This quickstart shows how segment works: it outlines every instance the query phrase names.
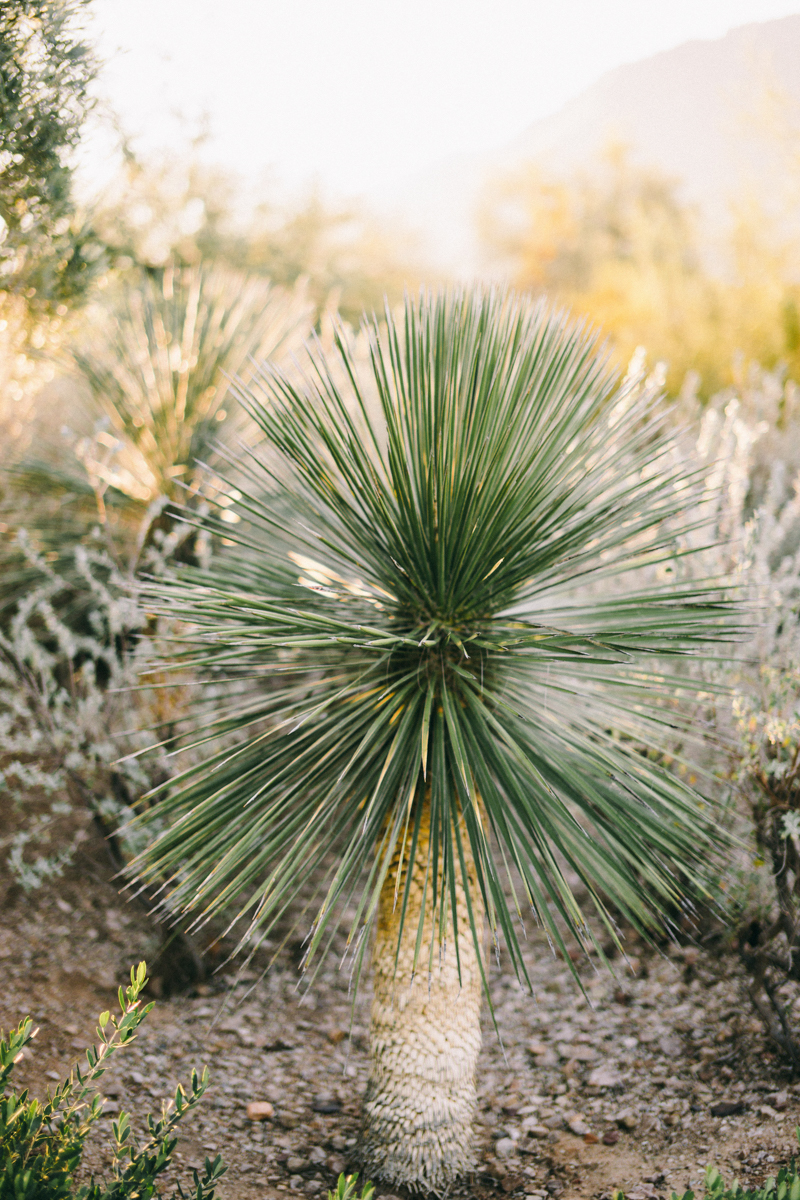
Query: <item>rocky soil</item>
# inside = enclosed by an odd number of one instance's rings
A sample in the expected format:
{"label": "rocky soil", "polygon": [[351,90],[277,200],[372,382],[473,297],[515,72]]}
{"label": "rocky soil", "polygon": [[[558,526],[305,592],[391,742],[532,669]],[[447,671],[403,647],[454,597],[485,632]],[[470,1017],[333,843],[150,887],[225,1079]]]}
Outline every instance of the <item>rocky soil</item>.
{"label": "rocky soil", "polygon": [[[756,1184],[791,1156],[800,1112],[800,1089],[767,1046],[748,1003],[737,962],[690,947],[669,946],[664,954],[637,952],[614,978],[588,962],[580,967],[586,994],[580,994],[565,963],[553,957],[543,938],[528,942],[534,997],[523,990],[501,962],[492,964],[491,991],[501,1042],[487,1013],[480,1066],[479,1171],[455,1196],[600,1199],[619,1186],[630,1200],[667,1196],[701,1180],[706,1163],[713,1162],[725,1176]],[[116,1059],[104,1089],[109,1115],[126,1108],[140,1125],[195,1067],[208,1062],[213,1083],[199,1108],[184,1122],[173,1177],[220,1151],[230,1167],[219,1189],[220,1200],[265,1200],[294,1193],[325,1197],[339,1172],[351,1167],[367,1070],[369,989],[364,985],[351,1008],[347,973],[328,961],[305,996],[290,943],[268,973],[223,974],[158,1002],[135,1045]],[[33,1049],[18,1066],[15,1081],[39,1095],[74,1064],[93,1034],[97,1012],[114,1004],[114,989],[139,957],[153,959],[160,936],[142,908],[126,904],[102,867],[86,853],[68,878],[29,895],[0,879],[0,1027],[6,1029],[28,1013],[41,1028]],[[106,1161],[103,1139],[93,1139],[86,1168],[101,1174]]]}

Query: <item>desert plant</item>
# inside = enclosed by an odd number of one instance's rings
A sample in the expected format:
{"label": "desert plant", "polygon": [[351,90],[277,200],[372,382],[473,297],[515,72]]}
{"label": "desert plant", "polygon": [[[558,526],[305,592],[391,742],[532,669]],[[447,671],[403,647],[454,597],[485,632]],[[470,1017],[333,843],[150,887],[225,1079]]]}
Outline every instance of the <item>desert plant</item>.
{"label": "desert plant", "polygon": [[160,497],[184,499],[196,491],[198,464],[209,461],[225,427],[237,425],[236,414],[224,407],[230,376],[252,373],[252,362],[291,352],[309,332],[311,310],[300,292],[286,292],[265,281],[219,267],[199,267],[125,276],[106,320],[99,319],[84,347],[75,350],[75,360],[90,388],[95,404],[110,424],[110,440],[120,438],[120,461],[114,468],[86,450],[87,469],[97,477],[99,490],[110,483],[146,505]]}
{"label": "desert plant", "polygon": [[[120,1018],[102,1012],[97,1029],[99,1044],[86,1050],[86,1067],[76,1066],[67,1079],[42,1101],[28,1098],[27,1090],[17,1094],[7,1087],[14,1067],[37,1032],[28,1017],[0,1045],[0,1200],[135,1200],[140,1197],[161,1197],[158,1178],[169,1166],[178,1139],[172,1135],[180,1120],[199,1103],[208,1085],[207,1067],[200,1078],[193,1070],[189,1094],[178,1084],[174,1099],[165,1104],[160,1118],[147,1117],[148,1138],[139,1146],[126,1112],[111,1122],[114,1144],[111,1179],[106,1183],[75,1184],[87,1136],[103,1115],[103,1100],[97,1088],[113,1056],[133,1042],[137,1029],[154,1005],[140,1007],[139,996],[146,983],[146,965],[142,962],[131,973],[131,984],[125,989],[119,988]],[[202,1179],[195,1169],[192,1200],[213,1200],[216,1183],[225,1171],[219,1155],[213,1161],[206,1159]],[[179,1184],[174,1197],[187,1197]]]}
{"label": "desert plant", "polygon": [[701,419],[697,443],[684,451],[705,473],[713,500],[698,509],[714,547],[706,553],[707,569],[731,580],[756,614],[751,635],[733,662],[720,663],[717,677],[726,679],[730,689],[716,711],[728,755],[714,755],[720,796],[729,796],[728,813],[742,840],[725,868],[721,895],[748,978],[748,992],[769,1037],[797,1070],[800,1066],[800,1034],[791,1008],[800,992],[800,701],[800,501],[796,489],[798,422],[795,387],[778,373],[752,372],[746,388],[736,395],[729,392],[715,398]]}
{"label": "desert plant", "polygon": [[[781,1169],[776,1176],[768,1177],[760,1188],[743,1188],[739,1182],[727,1185],[717,1169],[712,1166],[707,1167],[703,1191],[703,1200],[800,1200],[800,1175],[797,1170],[796,1164],[793,1159],[790,1165]],[[680,1197],[673,1193],[670,1200],[695,1200],[695,1192],[688,1190]]]}
{"label": "desert plant", "polygon": [[93,103],[89,88],[100,66],[84,35],[83,23],[89,0],[5,0],[0,13],[0,264],[3,289],[25,296],[31,309],[54,308],[82,297],[101,264],[103,248],[80,221],[76,221],[71,192],[73,168],[68,159],[78,142],[85,118]]}
{"label": "desert plant", "polygon": [[[91,312],[86,326],[92,331],[73,355],[89,389],[96,421],[93,435],[77,440],[75,455],[28,453],[6,476],[9,490],[2,508],[3,526],[12,535],[23,528],[42,556],[57,560],[74,610],[91,602],[74,567],[74,544],[91,541],[93,528],[100,527],[105,548],[119,570],[133,578],[140,569],[153,570],[152,556],[196,558],[199,552],[197,528],[180,520],[182,509],[198,510],[206,499],[230,503],[220,479],[200,465],[212,463],[219,445],[248,437],[244,422],[225,400],[229,376],[251,370],[251,359],[290,353],[309,331],[310,309],[300,290],[289,293],[222,268],[199,267],[182,271],[164,271],[159,278],[128,275],[114,294],[106,294],[103,311]],[[41,575],[13,535],[0,540],[0,626],[12,615],[21,599],[41,582]]]}
{"label": "desert plant", "polygon": [[340,1173],[335,1191],[328,1191],[328,1200],[372,1200],[374,1193],[374,1189],[369,1181],[365,1182],[359,1196],[357,1185],[358,1175],[346,1176]]}
{"label": "desert plant", "polygon": [[[729,606],[713,581],[670,582],[669,571],[685,552],[694,493],[663,429],[653,388],[615,384],[590,333],[541,305],[477,289],[408,299],[402,318],[368,324],[369,356],[359,368],[344,332],[332,354],[310,345],[306,373],[266,369],[240,394],[269,447],[249,461],[255,484],[237,505],[241,551],[153,590],[147,603],[185,616],[189,646],[174,660],[229,684],[230,700],[188,741],[209,746],[208,755],[157,792],[151,815],[166,823],[136,866],[142,878],[160,882],[172,911],[230,909],[244,921],[243,945],[257,943],[319,869],[326,881],[307,947],[308,961],[335,928],[336,913],[352,901],[356,915],[350,930],[356,983],[375,923],[371,1069],[360,1149],[365,1169],[384,1180],[437,1191],[471,1166],[485,920],[525,978],[520,938],[526,910],[568,957],[565,928],[587,948],[599,942],[566,879],[574,871],[587,889],[591,913],[614,939],[620,918],[645,931],[685,898],[718,836],[712,809],[660,756],[665,745],[691,725],[668,675],[671,659],[687,676],[692,655],[730,635]],[[214,746],[214,737],[236,731],[240,743]]]}

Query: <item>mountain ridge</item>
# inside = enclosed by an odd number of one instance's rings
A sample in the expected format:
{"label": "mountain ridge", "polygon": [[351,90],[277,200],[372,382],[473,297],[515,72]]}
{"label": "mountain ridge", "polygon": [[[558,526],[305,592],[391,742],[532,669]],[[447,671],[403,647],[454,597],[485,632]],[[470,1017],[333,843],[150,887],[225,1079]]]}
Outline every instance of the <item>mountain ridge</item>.
{"label": "mountain ridge", "polygon": [[765,127],[771,109],[774,120],[792,125],[800,111],[800,12],[789,16],[736,27],[719,39],[694,39],[666,51],[612,69],[554,113],[531,123],[505,145],[490,153],[452,156],[394,187],[391,206],[404,220],[425,230],[438,263],[458,275],[471,274],[479,267],[480,252],[473,226],[474,211],[485,181],[532,160],[557,177],[566,177],[596,162],[609,142],[626,144],[633,163],[654,168],[679,181],[679,194],[684,201],[699,208],[708,229],[719,229],[728,217],[731,198],[748,192],[761,202],[774,207],[785,180],[781,170],[780,134]]}

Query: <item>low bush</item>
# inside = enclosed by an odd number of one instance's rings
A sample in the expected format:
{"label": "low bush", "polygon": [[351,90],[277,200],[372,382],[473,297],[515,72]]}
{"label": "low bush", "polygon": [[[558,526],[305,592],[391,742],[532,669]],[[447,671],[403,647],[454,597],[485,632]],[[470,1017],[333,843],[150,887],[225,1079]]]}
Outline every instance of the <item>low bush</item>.
{"label": "low bush", "polygon": [[328,1191],[328,1200],[373,1200],[374,1194],[374,1188],[369,1181],[365,1182],[361,1193],[357,1194],[357,1175],[346,1176],[340,1173],[335,1191]]}
{"label": "low bush", "polygon": [[[741,1184],[736,1181],[728,1187],[716,1167],[711,1166],[707,1167],[702,1196],[696,1196],[694,1190],[688,1189],[679,1197],[673,1190],[670,1200],[800,1200],[800,1177],[794,1158],[789,1165],[781,1169],[777,1176],[767,1178],[760,1187],[752,1189],[743,1188]],[[612,1192],[612,1200],[626,1200],[623,1192],[616,1190]],[[800,1139],[800,1127],[797,1132]]]}
{"label": "low bush", "polygon": [[[146,983],[146,967],[143,961],[131,974],[131,985],[119,991],[120,1019],[102,1012],[97,1030],[99,1045],[86,1049],[86,1067],[77,1066],[44,1102],[8,1089],[8,1081],[26,1046],[37,1033],[28,1017],[5,1039],[0,1033],[0,1200],[160,1200],[159,1178],[170,1165],[177,1142],[174,1131],[179,1121],[198,1104],[208,1085],[207,1067],[199,1078],[193,1069],[189,1094],[179,1084],[174,1099],[164,1105],[160,1119],[147,1115],[147,1138],[139,1144],[133,1131],[129,1114],[123,1112],[111,1122],[113,1148],[110,1180],[77,1186],[75,1182],[89,1132],[103,1117],[103,1100],[97,1087],[113,1055],[130,1045],[153,1004],[140,1008],[139,996]],[[193,1182],[187,1194],[178,1182],[173,1197],[195,1200],[213,1200],[216,1184],[226,1169],[219,1155],[213,1160],[206,1158],[203,1173],[193,1170]]]}
{"label": "low bush", "polygon": [[[790,1165],[781,1169],[776,1177],[768,1177],[762,1186],[753,1190],[744,1188],[737,1182],[727,1187],[717,1168],[709,1166],[706,1172],[703,1200],[800,1200],[800,1177],[793,1159]],[[673,1191],[671,1200],[695,1200],[695,1193],[688,1189],[680,1198]]]}

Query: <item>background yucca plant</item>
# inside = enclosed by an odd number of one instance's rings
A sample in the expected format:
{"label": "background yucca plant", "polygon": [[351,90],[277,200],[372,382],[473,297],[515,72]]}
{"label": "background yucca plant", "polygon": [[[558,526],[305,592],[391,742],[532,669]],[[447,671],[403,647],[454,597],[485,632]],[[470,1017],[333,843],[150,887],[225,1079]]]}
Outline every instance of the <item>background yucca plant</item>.
{"label": "background yucca plant", "polygon": [[525,973],[518,930],[527,913],[562,947],[568,930],[586,946],[596,937],[567,883],[571,872],[583,880],[594,917],[614,936],[619,918],[645,929],[686,896],[716,837],[713,812],[661,757],[690,724],[667,673],[673,659],[691,693],[691,656],[732,635],[728,602],[712,582],[669,583],[668,569],[684,554],[692,494],[655,412],[653,391],[618,388],[590,334],[539,303],[476,289],[408,300],[402,318],[368,324],[368,362],[360,364],[343,333],[330,354],[311,344],[305,374],[264,367],[240,396],[270,448],[246,463],[253,485],[239,503],[238,551],[153,590],[153,603],[184,615],[191,631],[175,662],[228,682],[230,702],[207,725],[195,719],[189,741],[209,739],[207,758],[170,781],[150,815],[168,822],[136,866],[144,879],[164,882],[165,904],[174,912],[231,910],[246,921],[243,945],[265,936],[311,877],[325,879],[308,946],[309,959],[332,933],[338,912],[351,903],[356,980],[375,924],[371,1078],[365,1102],[361,1158],[370,1176],[437,1192],[471,1166],[485,925],[504,941],[519,974]]}
{"label": "background yucca plant", "polygon": [[312,310],[301,289],[290,292],[222,267],[199,266],[150,274],[131,272],[104,296],[104,306],[91,313],[85,336],[73,352],[74,365],[89,392],[88,415],[95,431],[64,453],[64,442],[56,449],[44,447],[14,465],[8,476],[10,491],[0,514],[12,531],[0,549],[0,621],[12,613],[20,599],[41,582],[41,575],[12,536],[23,522],[37,549],[65,575],[65,601],[82,612],[87,599],[71,567],[72,549],[101,527],[103,544],[123,571],[135,574],[153,544],[169,556],[194,557],[195,529],[185,524],[176,529],[180,508],[196,508],[206,496],[220,500],[220,483],[206,467],[215,461],[217,446],[247,440],[253,431],[237,406],[225,400],[231,376],[248,377],[252,360],[278,358],[298,350],[311,328]]}

